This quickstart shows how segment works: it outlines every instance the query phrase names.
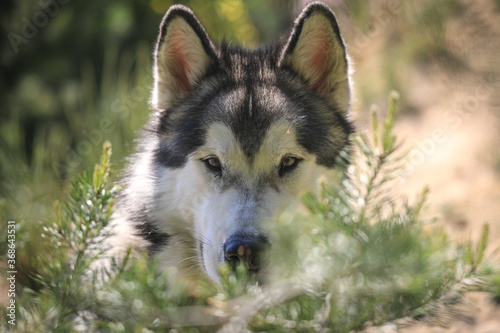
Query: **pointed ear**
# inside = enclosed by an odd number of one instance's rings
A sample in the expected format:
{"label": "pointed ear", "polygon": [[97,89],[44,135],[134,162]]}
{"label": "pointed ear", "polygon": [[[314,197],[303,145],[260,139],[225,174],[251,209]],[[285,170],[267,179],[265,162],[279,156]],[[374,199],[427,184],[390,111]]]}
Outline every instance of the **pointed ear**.
{"label": "pointed ear", "polygon": [[331,105],[342,110],[344,117],[348,113],[350,106],[350,84],[348,59],[345,48],[334,13],[324,3],[314,2],[305,8],[296,20],[290,37],[281,54],[278,65],[291,67],[300,77],[306,81],[310,89],[319,95],[325,97]]}
{"label": "pointed ear", "polygon": [[189,8],[181,5],[174,5],[166,12],[161,25],[155,53],[154,78],[154,86],[152,104],[155,109],[160,110],[168,108],[179,99],[190,94],[194,86],[216,61],[216,51],[205,30]]}

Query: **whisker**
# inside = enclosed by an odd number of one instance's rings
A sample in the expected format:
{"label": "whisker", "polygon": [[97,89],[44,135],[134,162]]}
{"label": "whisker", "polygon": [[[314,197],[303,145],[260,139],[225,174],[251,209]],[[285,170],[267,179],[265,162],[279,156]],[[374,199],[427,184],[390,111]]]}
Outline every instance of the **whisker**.
{"label": "whisker", "polygon": [[177,264],[182,263],[182,262],[194,259],[198,259],[198,256],[190,256],[192,257],[188,257],[181,259],[183,260],[178,261]]}

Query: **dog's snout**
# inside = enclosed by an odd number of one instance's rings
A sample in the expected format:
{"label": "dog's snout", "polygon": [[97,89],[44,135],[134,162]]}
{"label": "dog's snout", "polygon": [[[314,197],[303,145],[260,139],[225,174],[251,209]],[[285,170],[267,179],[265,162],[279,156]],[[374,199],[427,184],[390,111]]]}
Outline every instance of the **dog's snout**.
{"label": "dog's snout", "polygon": [[245,265],[249,271],[257,272],[261,268],[263,251],[270,245],[266,237],[262,236],[243,236],[239,235],[228,238],[224,245],[224,251],[225,261],[229,263],[234,268],[241,264]]}

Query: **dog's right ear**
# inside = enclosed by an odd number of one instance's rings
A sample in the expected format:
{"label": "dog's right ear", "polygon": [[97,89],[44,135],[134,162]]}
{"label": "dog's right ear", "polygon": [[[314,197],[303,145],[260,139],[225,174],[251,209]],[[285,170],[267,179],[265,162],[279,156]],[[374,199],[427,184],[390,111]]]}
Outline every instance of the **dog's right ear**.
{"label": "dog's right ear", "polygon": [[189,95],[198,81],[216,61],[216,51],[205,30],[190,9],[181,5],[173,5],[166,13],[161,24],[155,53],[154,76],[154,87],[152,99],[152,106],[158,110],[166,109],[182,97]]}

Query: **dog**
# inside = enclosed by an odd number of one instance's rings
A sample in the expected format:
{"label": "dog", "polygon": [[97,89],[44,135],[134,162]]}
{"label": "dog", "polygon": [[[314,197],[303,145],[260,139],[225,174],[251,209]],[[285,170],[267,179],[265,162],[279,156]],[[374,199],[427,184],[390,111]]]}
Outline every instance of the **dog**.
{"label": "dog", "polygon": [[131,157],[109,227],[112,234],[106,242],[110,247],[102,256],[108,262],[121,260],[131,247],[133,253],[146,252],[158,258],[181,277],[219,281],[219,266],[225,262],[235,266],[244,264],[251,273],[262,269],[262,251],[267,250],[272,257],[272,241],[264,224],[270,223],[286,208],[297,204],[301,193],[315,190],[319,176],[328,176],[335,169],[339,155],[349,144],[349,136],[353,131],[350,115],[351,94],[350,63],[334,13],[323,3],[315,2],[306,6],[296,19],[289,35],[274,45],[249,50],[223,42],[218,45],[211,40],[202,25],[190,9],[181,5],[170,6],[162,21],[154,55],[154,84],[151,103],[154,110],[138,142],[137,152]]}

